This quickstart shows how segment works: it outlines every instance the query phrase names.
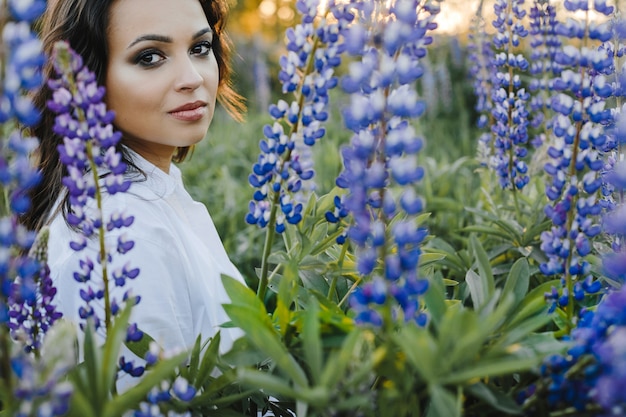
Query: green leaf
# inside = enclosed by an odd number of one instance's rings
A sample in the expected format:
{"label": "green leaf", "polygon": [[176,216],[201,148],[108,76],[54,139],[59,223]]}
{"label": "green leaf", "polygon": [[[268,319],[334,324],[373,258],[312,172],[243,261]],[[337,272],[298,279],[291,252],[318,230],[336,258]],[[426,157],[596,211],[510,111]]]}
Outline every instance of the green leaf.
{"label": "green leaf", "polygon": [[503,297],[511,293],[514,297],[514,306],[520,303],[523,299],[528,291],[530,276],[528,261],[524,258],[520,258],[512,266],[506,280],[503,291]]}
{"label": "green leaf", "polygon": [[236,381],[236,370],[231,368],[231,369],[226,370],[216,378],[212,379],[209,384],[206,384],[203,389],[202,394],[198,395],[191,400],[190,407],[202,407],[211,406],[220,398],[225,398],[220,396],[220,392]]}
{"label": "green leaf", "polygon": [[92,320],[88,320],[85,330],[83,347],[84,355],[84,365],[78,369],[77,376],[81,377],[81,372],[85,372],[86,381],[83,381],[85,385],[79,385],[81,389],[86,390],[87,396],[94,409],[99,410],[104,399],[109,393],[107,387],[101,385],[103,380],[99,377],[102,370],[101,350],[98,347],[95,340],[95,333]]}
{"label": "green leaf", "polygon": [[533,332],[549,323],[553,318],[547,314],[540,314],[538,315],[532,316],[522,321],[516,322],[514,326],[508,326],[503,329],[504,332],[502,337],[494,346],[500,345],[501,346],[508,346],[523,341]]}
{"label": "green leaf", "polygon": [[434,385],[429,385],[430,398],[431,402],[427,413],[427,417],[460,417],[460,411],[457,404],[458,402],[457,398],[442,386],[433,384]]}
{"label": "green leaf", "polygon": [[219,348],[221,337],[220,332],[217,332],[210,342],[203,355],[195,380],[194,386],[198,388],[204,385],[206,381],[210,378],[211,374],[217,363],[219,352]]}
{"label": "green leaf", "polygon": [[420,255],[419,260],[419,265],[422,267],[440,261],[446,257],[446,255],[441,253],[424,253]]}
{"label": "green leaf", "polygon": [[148,334],[143,331],[143,335],[140,340],[136,342],[130,341],[125,341],[124,343],[127,348],[134,354],[140,358],[144,358],[147,352],[149,351],[150,343],[156,341]]}
{"label": "green leaf", "polygon": [[127,335],[127,331],[128,323],[133,305],[129,303],[116,317],[110,329],[108,329],[106,340],[103,347],[101,385],[107,391],[112,389],[116,381],[118,358],[121,347]]}
{"label": "green leaf", "polygon": [[288,351],[281,341],[265,315],[259,316],[259,312],[255,309],[228,304],[224,306],[225,311],[234,323],[245,332],[245,336],[260,350],[270,357],[277,365],[282,372],[291,377],[296,385],[303,387],[307,385],[307,380],[306,375],[302,369]]}
{"label": "green leaf", "polygon": [[181,365],[187,356],[188,352],[183,353],[159,362],[149,371],[145,373],[141,380],[138,384],[127,391],[107,401],[102,412],[102,417],[118,417],[124,415],[127,411],[137,407],[141,401],[144,401],[149,391],[154,387],[159,385],[164,379],[172,377],[177,367]]}
{"label": "green leaf", "polygon": [[288,331],[291,320],[292,313],[290,309],[294,298],[294,294],[297,290],[294,280],[286,277],[281,277],[279,284],[279,289],[277,295],[276,307],[273,316],[273,322],[278,324],[278,329],[282,337],[284,337]]}
{"label": "green leaf", "polygon": [[331,387],[337,385],[349,364],[353,362],[354,357],[353,353],[357,344],[363,336],[363,332],[359,329],[355,328],[344,340],[340,350],[337,352],[333,352],[326,363],[320,377],[320,386]]}
{"label": "green leaf", "polygon": [[435,325],[438,326],[447,308],[445,298],[445,290],[442,281],[436,278],[431,278],[429,281],[429,288],[423,296],[424,301],[428,312]]}
{"label": "green leaf", "polygon": [[551,280],[536,287],[528,293],[517,307],[514,312],[511,313],[506,324],[509,327],[515,326],[520,322],[531,316],[539,314],[547,314],[548,306],[545,300],[544,293],[551,291],[552,286],[556,286],[560,285],[560,280]]}
{"label": "green leaf", "polygon": [[235,306],[246,307],[256,311],[267,313],[263,303],[256,295],[253,291],[240,281],[226,275],[222,275],[222,282],[227,293],[231,301],[231,304]]}
{"label": "green leaf", "polygon": [[519,415],[523,414],[521,407],[509,396],[505,395],[501,390],[494,389],[490,386],[480,382],[471,385],[466,388],[466,392],[488,404],[492,407],[508,414]]}
{"label": "green leaf", "polygon": [[475,258],[479,273],[483,281],[485,296],[485,300],[489,299],[494,294],[495,286],[492,270],[488,256],[481,243],[473,233],[470,237],[470,247]]}
{"label": "green leaf", "polygon": [[486,338],[485,332],[491,330],[486,328],[484,323],[479,322],[478,316],[474,310],[462,308],[449,308],[442,320],[437,340],[438,344],[438,348],[437,353],[445,357],[444,365],[449,369],[456,367],[458,363],[465,363],[469,358],[473,358],[478,354],[484,343]]}
{"label": "green leaf", "polygon": [[399,347],[413,368],[417,370],[418,372],[427,383],[435,382],[438,376],[440,370],[439,365],[440,351],[435,341],[427,330],[413,326],[404,326],[396,333],[392,334],[392,341]]}
{"label": "green leaf", "polygon": [[320,334],[320,325],[318,315],[319,307],[315,299],[311,296],[311,301],[306,312],[304,312],[304,319],[302,333],[304,355],[306,363],[308,366],[314,383],[317,383],[320,379],[322,367],[322,354],[323,356]]}
{"label": "green leaf", "polygon": [[[79,388],[79,385],[73,384],[75,388],[70,398],[70,407],[68,415],[70,417],[96,417],[96,414],[94,412],[93,404],[86,395],[85,397],[83,390]],[[87,388],[85,385],[83,388]]]}
{"label": "green leaf", "polygon": [[274,395],[282,396],[286,396],[294,399],[298,397],[298,393],[291,385],[289,381],[262,371],[255,370],[251,369],[241,368],[237,370],[237,380],[246,386],[253,387]]}
{"label": "green leaf", "polygon": [[203,337],[199,334],[196,339],[190,355],[189,361],[189,365],[180,370],[180,374],[196,387],[194,383],[197,373],[200,360],[200,356],[202,344],[201,337]]}
{"label": "green leaf", "polygon": [[522,372],[530,369],[538,365],[543,358],[539,356],[529,358],[525,357],[519,358],[512,355],[509,355],[502,358],[493,360],[471,361],[467,364],[469,367],[465,369],[460,369],[452,373],[441,379],[440,383],[446,385],[463,384],[474,379],[478,379],[506,374],[514,372]]}
{"label": "green leaf", "polygon": [[474,232],[475,233],[484,234],[494,236],[508,240],[510,239],[510,235],[502,231],[501,229],[486,225],[473,225],[462,228],[461,231],[470,233]]}
{"label": "green leaf", "polygon": [[487,302],[488,298],[488,293],[487,284],[482,277],[472,270],[468,270],[465,277],[465,280],[468,285],[470,292],[471,298],[473,302],[475,310],[478,310]]}

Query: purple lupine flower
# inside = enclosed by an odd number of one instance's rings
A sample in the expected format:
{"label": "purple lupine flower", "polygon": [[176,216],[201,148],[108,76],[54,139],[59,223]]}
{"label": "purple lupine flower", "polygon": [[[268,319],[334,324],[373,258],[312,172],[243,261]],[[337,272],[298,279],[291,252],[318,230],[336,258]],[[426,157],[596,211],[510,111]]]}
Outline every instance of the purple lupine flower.
{"label": "purple lupine flower", "polygon": [[[104,88],[97,85],[94,74],[85,67],[80,56],[73,52],[67,43],[61,42],[55,45],[53,57],[58,78],[47,81],[53,91],[52,100],[47,104],[56,114],[54,131],[64,138],[64,143],[58,147],[61,160],[66,166],[68,174],[62,181],[68,189],[70,208],[66,221],[80,233],[77,239],[69,243],[72,249],[79,252],[86,248],[88,239],[103,235],[108,231],[126,228],[133,224],[134,217],[122,212],[114,212],[103,218],[101,195],[105,192],[111,195],[129,190],[131,182],[124,177],[126,166],[116,148],[121,136],[111,125],[114,115],[103,103]],[[112,291],[114,287],[124,287],[127,280],[137,278],[140,270],[128,264],[113,270],[107,270],[114,256],[126,254],[135,243],[122,233],[113,247],[106,247],[104,253],[99,250],[99,259],[94,260],[87,256],[80,260],[73,279],[85,284],[79,295],[85,303],[79,310],[79,317],[85,321],[92,318],[97,331],[104,324],[104,329],[108,330],[112,317],[118,313],[122,305],[129,303],[136,305],[141,299],[126,290],[121,299],[114,298]],[[136,367],[121,356],[119,365],[121,370],[133,376],[142,376],[144,368],[140,366]],[[126,341],[137,341],[143,336],[135,324],[129,324]],[[92,279],[92,274],[97,263],[103,274],[101,280]],[[93,306],[105,302],[104,317]]]}
{"label": "purple lupine flower", "polygon": [[[591,248],[591,240],[600,233],[599,216],[606,205],[602,203],[603,182],[602,175],[606,165],[604,158],[612,149],[603,128],[612,122],[611,111],[605,108],[606,95],[597,93],[602,90],[594,87],[605,83],[605,71],[614,63],[606,48],[590,45],[578,48],[568,43],[555,54],[555,62],[563,67],[560,76],[554,79],[553,87],[556,92],[551,101],[551,107],[555,114],[552,124],[553,141],[547,152],[551,159],[544,167],[550,178],[546,192],[550,203],[545,206],[545,213],[553,224],[552,229],[541,234],[541,247],[548,257],[548,261],[540,265],[541,272],[547,275],[561,275],[565,293],[554,292],[546,295],[546,299],[566,309],[569,318],[573,319],[574,303],[583,293],[599,291],[600,285],[592,283],[590,263],[585,259]],[[557,33],[575,38],[584,37],[587,32],[585,23],[571,18],[564,23],[558,23],[555,29]],[[605,33],[611,34],[611,28],[606,25],[594,25],[594,37],[599,40],[606,38]],[[587,3],[570,2],[567,10],[586,10]]]}
{"label": "purple lupine flower", "polygon": [[274,122],[265,126],[263,132],[265,138],[260,143],[261,152],[248,180],[255,190],[246,219],[248,223],[266,227],[270,221],[277,232],[283,232],[287,224],[298,224],[302,218],[302,204],[297,195],[314,175],[311,161],[306,159],[306,148],[312,146],[325,135],[325,130],[322,125],[328,118],[328,92],[338,84],[333,70],[341,63],[340,57],[345,47],[339,35],[354,16],[346,12],[346,6],[330,2],[328,9],[334,20],[323,16],[318,23],[315,19],[318,12],[319,0],[297,0],[296,7],[303,17],[301,23],[286,31],[287,52],[280,60],[281,69],[279,75],[283,88],[283,93],[294,92],[297,98],[289,103],[282,99],[270,106],[269,112]]}
{"label": "purple lupine flower", "polygon": [[[26,253],[34,241],[34,234],[18,224],[17,217],[28,209],[30,202],[27,196],[28,190],[39,183],[40,175],[31,165],[29,159],[37,144],[37,139],[22,136],[19,131],[14,131],[0,141],[0,183],[9,196],[9,207],[12,213],[4,213],[0,221],[0,325],[5,325],[9,319],[9,299],[22,303],[35,301],[37,297],[37,288],[33,276],[40,270],[37,262],[25,256],[16,256],[15,252]],[[3,77],[0,92],[0,123],[12,122],[16,121],[27,127],[34,125],[40,118],[40,114],[30,99],[31,93],[42,84],[41,67],[45,60],[39,40],[29,24],[39,15],[34,12],[44,6],[46,2],[36,1],[19,5],[14,1],[9,3],[10,19],[3,27],[2,46]]]}
{"label": "purple lupine flower", "polygon": [[164,416],[191,416],[191,413],[177,414],[172,411],[172,401],[181,405],[177,408],[183,408],[183,405],[193,400],[198,394],[198,390],[185,378],[181,376],[177,376],[172,382],[165,380],[161,381],[160,385],[151,389],[146,398],[146,400],[139,404],[139,409],[134,411],[133,417]]}
{"label": "purple lupine flower", "polygon": [[478,140],[478,159],[482,165],[487,166],[494,152],[493,145],[493,135],[490,130],[491,112],[493,108],[492,95],[492,90],[497,83],[497,67],[495,64],[495,55],[492,46],[491,41],[486,29],[486,23],[481,13],[477,13],[472,22],[470,34],[470,42],[468,45],[468,58],[471,62],[470,73],[473,79],[474,93],[476,97],[476,102],[475,109],[479,115],[477,122],[477,128],[482,129],[489,128],[489,130],[481,134]]}
{"label": "purple lupine flower", "polygon": [[29,417],[36,409],[37,415],[56,416],[67,415],[69,408],[73,387],[66,379],[67,372],[75,366],[76,355],[74,343],[76,338],[75,329],[71,323],[60,321],[53,326],[46,334],[41,347],[41,353],[40,357],[21,351],[11,357],[11,369],[17,378],[14,394],[20,405],[13,415],[21,417]]}
{"label": "purple lupine flower", "polygon": [[[37,139],[24,136],[20,130],[10,131],[16,124],[29,128],[35,125],[41,118],[31,99],[33,93],[43,82],[41,69],[45,59],[40,42],[31,26],[44,10],[47,2],[41,0],[10,0],[3,6],[5,15],[3,20],[0,59],[3,65],[0,83],[0,123],[5,134],[0,141],[0,183],[8,199],[9,213],[0,213],[0,341],[4,347],[0,360],[3,369],[10,372],[0,375],[4,389],[10,389],[15,401],[3,405],[6,413],[17,416],[32,415],[35,409],[42,415],[58,416],[67,414],[72,385],[62,381],[74,360],[72,328],[63,333],[63,324],[52,325],[60,316],[53,306],[55,291],[49,276],[45,256],[41,251],[45,238],[26,256],[35,241],[35,234],[21,225],[17,218],[31,206],[27,192],[40,181],[40,174],[31,165],[30,158],[38,143]],[[9,339],[9,328],[13,337],[18,343],[12,344]]]}
{"label": "purple lupine flower", "polygon": [[626,286],[605,295],[598,305],[595,312],[590,310],[582,310],[577,326],[572,332],[572,345],[564,355],[554,355],[547,358],[541,368],[541,373],[547,392],[548,404],[552,409],[573,407],[580,412],[590,406],[600,406],[605,415],[623,415],[626,408],[626,396],[622,387],[626,380],[626,352],[624,348],[626,340]]}
{"label": "purple lupine flower", "polygon": [[[38,273],[46,267],[30,257],[22,255],[28,251],[36,236],[18,223],[18,216],[26,211],[30,205],[27,191],[39,183],[40,175],[30,164],[31,154],[38,144],[37,139],[23,136],[19,130],[11,132],[7,130],[7,136],[0,141],[0,184],[7,193],[10,213],[4,213],[0,220],[0,327],[0,337],[4,337],[5,325],[16,331],[24,321],[17,318],[19,309],[27,318],[32,310],[27,306],[33,306],[44,296],[47,302],[53,290],[36,279]],[[45,60],[40,43],[30,24],[40,15],[46,2],[38,1],[19,4],[13,1],[8,4],[10,14],[2,29],[2,55],[3,69],[0,93],[0,123],[10,126],[16,121],[29,128],[39,121],[40,114],[29,97],[42,84],[41,67]],[[42,322],[31,323],[38,336],[23,338],[26,349],[37,348],[46,328],[54,319],[44,313],[45,309],[36,311]],[[27,334],[30,325],[26,324],[23,328]],[[47,294],[38,293],[43,289]]]}
{"label": "purple lupine flower", "polygon": [[54,304],[54,298],[56,294],[56,289],[53,285],[47,262],[47,251],[48,231],[45,227],[39,233],[29,255],[35,260],[40,270],[33,274],[32,279],[36,296],[24,296],[19,287],[22,284],[14,283],[10,299],[10,308],[9,315],[11,319],[9,325],[14,338],[24,342],[26,351],[39,350],[44,336],[52,325],[62,316]]}
{"label": "purple lupine flower", "polygon": [[545,141],[547,132],[551,127],[550,96],[553,90],[553,82],[552,78],[560,73],[560,67],[555,60],[555,56],[561,45],[560,39],[556,33],[556,7],[549,2],[534,0],[529,14],[530,20],[529,26],[530,44],[532,50],[530,58],[531,62],[529,72],[533,77],[529,84],[529,91],[531,92],[530,109],[532,115],[530,126],[534,134],[531,143],[534,147],[540,147]]}
{"label": "purple lupine flower", "polygon": [[527,36],[528,32],[523,25],[522,20],[527,13],[522,6],[524,0],[496,0],[494,5],[495,17],[493,24],[497,31],[493,38],[493,44],[498,51],[495,56],[495,62],[499,70],[496,77],[498,81],[492,91],[493,108],[491,112],[493,119],[491,128],[494,135],[494,153],[489,164],[497,173],[501,187],[511,189],[521,189],[529,182],[528,167],[525,161],[527,153],[529,115],[527,104],[530,99],[530,95],[521,84],[520,74],[528,70],[529,64],[525,57],[518,51],[521,39]]}
{"label": "purple lupine flower", "polygon": [[344,124],[354,133],[349,145],[341,149],[344,167],[336,182],[339,187],[348,190],[341,202],[335,202],[338,214],[343,210],[351,216],[352,222],[347,231],[347,238],[357,246],[357,272],[368,279],[351,295],[350,304],[355,313],[357,322],[381,326],[385,320],[384,310],[389,309],[392,320],[414,321],[425,325],[426,317],[422,312],[418,299],[427,289],[427,281],[420,279],[417,274],[421,243],[428,233],[414,222],[423,204],[413,189],[425,172],[417,164],[417,154],[422,147],[423,142],[408,121],[423,114],[426,105],[419,99],[414,83],[424,74],[419,61],[426,53],[425,47],[433,41],[428,32],[436,27],[434,17],[439,11],[439,2],[433,1],[400,0],[394,3],[391,8],[374,11],[370,9],[370,2],[365,1],[353,3],[361,19],[348,29],[363,35],[360,49],[352,48],[348,52],[361,58],[349,66],[348,74],[341,80],[342,89],[350,94],[350,105],[343,110]]}

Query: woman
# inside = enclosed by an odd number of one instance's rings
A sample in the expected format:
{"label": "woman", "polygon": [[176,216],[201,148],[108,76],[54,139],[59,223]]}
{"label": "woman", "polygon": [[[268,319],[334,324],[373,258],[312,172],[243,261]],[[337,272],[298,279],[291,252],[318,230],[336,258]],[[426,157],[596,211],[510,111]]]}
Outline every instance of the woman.
{"label": "woman", "polygon": [[[126,232],[136,245],[127,255],[114,260],[111,270],[128,262],[140,271],[140,276],[128,283],[134,295],[141,295],[141,302],[134,308],[131,320],[167,350],[191,347],[199,333],[205,338],[213,336],[222,324],[228,320],[221,306],[228,298],[221,284],[221,274],[242,278],[228,258],[205,206],[192,200],[184,188],[179,169],[172,163],[182,161],[192,146],[204,138],[212,118],[217,98],[237,118],[241,107],[239,98],[229,86],[229,50],[223,29],[225,8],[222,0],[57,0],[50,4],[42,27],[45,52],[50,53],[54,42],[66,40],[106,88],[105,102],[116,114],[114,125],[123,134],[120,149],[129,168],[128,174],[134,181],[129,192],[104,196],[104,211],[122,210],[136,217],[133,225]],[[80,322],[78,311],[84,302],[79,295],[81,285],[72,278],[82,256],[73,251],[68,244],[77,233],[67,222],[67,194],[60,182],[65,173],[56,149],[62,139],[53,133],[54,114],[44,108],[51,92],[45,87],[36,98],[44,117],[33,133],[41,140],[39,165],[45,180],[32,193],[32,206],[22,221],[36,231],[46,224],[50,224],[49,265],[57,292],[57,304],[65,317]],[[223,329],[221,350],[226,350],[240,333],[235,329]],[[97,252],[97,241],[89,242],[88,251]],[[47,75],[51,76],[52,68],[46,68]]]}

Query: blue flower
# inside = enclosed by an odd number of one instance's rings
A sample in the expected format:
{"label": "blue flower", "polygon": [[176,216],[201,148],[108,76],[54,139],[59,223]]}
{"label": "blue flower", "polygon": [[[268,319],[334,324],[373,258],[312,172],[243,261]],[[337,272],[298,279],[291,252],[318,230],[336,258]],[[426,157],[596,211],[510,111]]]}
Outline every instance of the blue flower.
{"label": "blue flower", "polygon": [[565,355],[555,355],[545,359],[540,371],[548,390],[548,402],[552,408],[572,406],[580,411],[589,406],[598,405],[609,415],[621,415],[626,404],[626,396],[622,388],[626,377],[626,355],[624,349],[626,338],[626,292],[624,288],[609,292],[598,305],[595,312],[588,310],[581,311],[577,326],[572,332],[572,343]]}
{"label": "blue flower", "polygon": [[527,154],[529,115],[527,104],[531,97],[522,86],[519,74],[528,69],[529,65],[525,57],[517,52],[521,39],[527,36],[528,32],[523,26],[522,21],[526,13],[522,8],[523,0],[499,0],[493,5],[496,16],[493,25],[497,31],[494,35],[493,42],[496,49],[503,51],[496,55],[495,62],[499,71],[496,75],[496,82],[492,88],[491,97],[493,104],[491,111],[493,122],[490,130],[494,134],[493,145],[493,154],[489,165],[497,172],[501,188],[521,189],[529,182],[528,169],[525,160]]}
{"label": "blue flower", "polygon": [[[101,204],[103,192],[111,195],[129,190],[130,182],[124,175],[126,168],[116,147],[122,135],[111,126],[114,117],[112,112],[107,110],[103,101],[105,90],[96,83],[95,75],[84,66],[82,59],[63,41],[54,46],[53,61],[58,78],[50,79],[48,83],[53,92],[48,107],[56,113],[54,131],[65,139],[58,147],[61,160],[66,167],[68,175],[62,180],[68,191],[70,207],[67,217],[68,224],[81,233],[68,245],[79,253],[87,247],[89,238],[102,235],[113,230],[126,228],[132,225],[134,217],[122,212],[112,212],[104,219]],[[103,326],[107,331],[112,319],[120,310],[120,306],[129,303],[135,306],[141,299],[127,291],[120,300],[110,295],[113,286],[123,287],[129,279],[135,279],[140,271],[128,264],[114,270],[107,270],[107,266],[116,254],[125,254],[133,248],[134,242],[121,232],[114,247],[105,247],[104,253],[100,252],[96,260],[85,257],[79,260],[79,268],[73,278],[84,285],[79,294],[85,303],[79,310],[79,315],[83,320],[92,319],[97,330]],[[133,376],[141,376],[144,369],[120,358],[120,369]],[[138,341],[143,335],[132,323],[128,329],[127,337],[128,341]],[[91,279],[96,264],[102,272],[102,281]],[[101,305],[106,299],[109,303],[104,306],[104,318],[100,306],[97,310],[93,305]]]}
{"label": "blue flower", "polygon": [[[555,62],[563,67],[560,75],[554,79],[553,86],[555,93],[550,104],[556,115],[552,122],[552,140],[547,152],[551,159],[544,167],[550,179],[546,189],[546,194],[551,202],[545,207],[545,213],[554,225],[552,230],[541,234],[541,247],[548,257],[548,261],[539,266],[545,275],[563,275],[564,286],[569,290],[555,300],[560,307],[567,307],[568,317],[573,318],[574,300],[581,297],[581,292],[598,291],[600,286],[588,284],[575,288],[574,282],[582,283],[591,279],[589,264],[585,257],[590,253],[592,240],[600,231],[599,220],[601,212],[609,205],[605,200],[606,187],[604,157],[614,149],[614,142],[607,137],[604,127],[612,124],[613,116],[605,106],[605,101],[612,93],[605,88],[607,82],[604,74],[610,71],[614,61],[607,48],[587,46],[579,48],[563,41],[564,45],[554,56]],[[569,18],[566,23],[558,23],[555,28],[556,33],[572,38],[588,36],[603,42],[612,32],[608,25],[586,26],[585,22]],[[566,2],[567,10],[587,10],[587,2]]]}
{"label": "blue flower", "polygon": [[556,32],[556,7],[547,2],[535,1],[530,10],[529,34],[531,38],[530,45],[532,49],[530,57],[531,62],[529,70],[533,77],[529,84],[529,89],[531,93],[530,110],[532,117],[529,121],[531,129],[534,133],[531,143],[534,147],[538,147],[546,141],[546,135],[551,127],[551,103],[549,98],[553,91],[553,77],[561,72],[560,65],[556,63],[555,57],[561,46],[561,42]]}
{"label": "blue flower", "polygon": [[[477,125],[481,130],[488,126],[491,112],[493,108],[492,95],[492,89],[497,83],[497,65],[495,56],[490,39],[487,33],[485,20],[482,15],[477,14],[472,21],[470,36],[470,42],[468,45],[468,58],[471,63],[470,74],[473,78],[473,84],[476,101],[475,109],[479,115]],[[480,135],[478,143],[478,158],[481,164],[487,166],[493,153],[493,138],[491,132],[485,132]]]}
{"label": "blue flower", "polygon": [[423,207],[423,202],[414,192],[414,186],[423,176],[423,169],[417,165],[416,154],[422,149],[423,141],[407,121],[424,114],[425,106],[412,85],[424,73],[420,60],[425,51],[424,47],[432,41],[428,32],[436,27],[433,20],[439,10],[437,2],[418,3],[412,0],[396,1],[387,12],[391,19],[383,20],[374,18],[367,2],[355,2],[353,6],[359,11],[360,19],[350,27],[347,39],[358,34],[362,48],[358,51],[353,45],[347,51],[358,58],[348,66],[348,72],[340,81],[343,90],[350,94],[350,104],[343,110],[344,124],[353,134],[350,145],[342,148],[343,169],[336,181],[337,186],[346,189],[347,193],[335,201],[335,211],[327,216],[331,221],[337,221],[347,214],[351,221],[345,236],[357,246],[357,270],[366,280],[351,296],[350,303],[357,323],[379,326],[388,320],[412,321],[421,324],[425,323],[418,299],[427,289],[427,281],[418,278],[417,271],[421,244],[427,234],[414,220]]}
{"label": "blue flower", "polygon": [[328,13],[334,15],[335,21],[331,23],[329,16],[322,16],[319,23],[315,22],[319,0],[297,0],[296,7],[302,16],[301,23],[286,31],[287,53],[280,58],[279,80],[282,84],[283,93],[296,93],[296,98],[290,104],[282,99],[269,107],[269,114],[274,120],[273,124],[264,126],[263,133],[265,137],[259,144],[261,152],[248,181],[255,189],[246,219],[247,223],[265,227],[271,223],[277,232],[283,232],[287,224],[298,224],[301,220],[303,207],[298,193],[311,188],[303,185],[313,179],[314,173],[307,148],[312,146],[326,134],[322,125],[328,118],[328,94],[338,83],[333,69],[340,64],[345,44],[341,43],[340,34],[354,17],[345,6],[331,2]]}

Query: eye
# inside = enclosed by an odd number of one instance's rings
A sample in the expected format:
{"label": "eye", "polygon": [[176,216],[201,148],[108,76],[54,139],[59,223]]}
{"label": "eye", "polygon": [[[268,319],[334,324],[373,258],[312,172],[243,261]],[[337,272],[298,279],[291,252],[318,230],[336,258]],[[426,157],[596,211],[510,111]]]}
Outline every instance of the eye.
{"label": "eye", "polygon": [[195,45],[190,49],[190,53],[194,55],[203,56],[208,56],[211,51],[212,47],[212,43],[208,41],[204,41]]}
{"label": "eye", "polygon": [[158,64],[165,59],[164,55],[160,52],[152,50],[147,50],[139,53],[135,59],[135,61],[138,65],[146,67],[152,67]]}

